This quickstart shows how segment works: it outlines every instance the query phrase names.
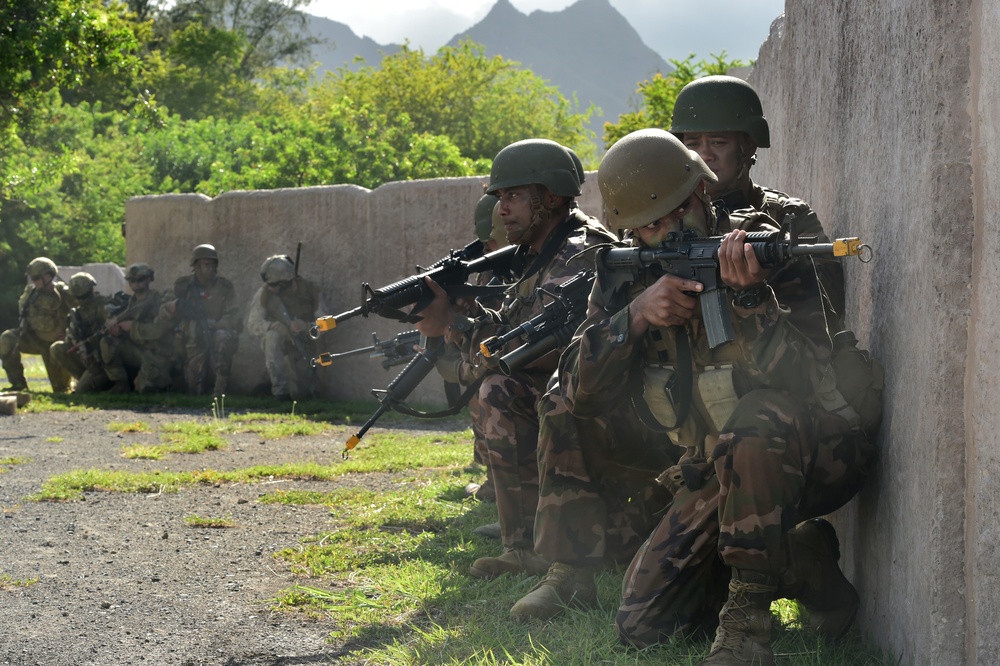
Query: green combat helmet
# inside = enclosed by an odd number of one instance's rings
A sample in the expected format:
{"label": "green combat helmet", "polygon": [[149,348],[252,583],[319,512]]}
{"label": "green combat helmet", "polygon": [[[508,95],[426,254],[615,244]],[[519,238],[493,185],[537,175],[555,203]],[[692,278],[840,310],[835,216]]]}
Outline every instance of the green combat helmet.
{"label": "green combat helmet", "polygon": [[71,295],[78,299],[82,299],[92,294],[93,290],[97,283],[96,279],[90,274],[86,272],[79,272],[72,275],[69,281],[68,289]]}
{"label": "green combat helmet", "polygon": [[677,137],[661,129],[644,129],[630,133],[611,146],[602,159],[598,172],[598,185],[601,192],[610,224],[618,231],[641,227],[665,216],[677,208],[691,195],[702,180],[714,183],[718,179],[696,152],[685,147]]}
{"label": "green combat helmet", "polygon": [[581,194],[581,173],[577,166],[578,158],[574,159],[574,154],[558,143],[547,139],[528,139],[509,144],[494,157],[487,194],[495,194],[499,190],[534,184],[544,185],[554,195],[573,198]]}
{"label": "green combat helmet", "polygon": [[282,282],[289,282],[295,278],[295,267],[291,258],[287,255],[274,255],[267,258],[263,263],[261,267],[260,274],[263,281],[270,285]]}
{"label": "green combat helmet", "polygon": [[148,264],[142,263],[136,263],[129,266],[126,271],[126,280],[129,281],[140,280],[147,277],[150,282],[154,279],[154,271]]}
{"label": "green combat helmet", "polygon": [[736,77],[721,75],[714,75],[697,79],[686,85],[677,96],[673,111],[671,133],[681,135],[687,132],[721,132],[725,131],[746,132],[759,148],[770,148],[769,129],[758,94],[748,83]]}
{"label": "green combat helmet", "polygon": [[210,259],[215,261],[218,263],[219,259],[218,254],[214,246],[209,244],[202,244],[195,247],[192,254],[191,265],[193,266],[199,259]]}
{"label": "green combat helmet", "polygon": [[44,257],[37,257],[29,262],[26,271],[26,275],[32,279],[37,279],[48,273],[55,277],[58,271],[54,262],[48,258]]}
{"label": "green combat helmet", "polygon": [[477,204],[475,211],[475,230],[476,236],[479,241],[484,243],[491,240],[494,231],[493,214],[496,205],[499,200],[495,195],[489,194],[484,194]]}

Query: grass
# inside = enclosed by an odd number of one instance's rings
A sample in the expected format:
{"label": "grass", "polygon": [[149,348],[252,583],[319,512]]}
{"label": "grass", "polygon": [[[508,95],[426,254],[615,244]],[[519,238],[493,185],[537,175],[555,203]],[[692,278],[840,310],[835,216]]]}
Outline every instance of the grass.
{"label": "grass", "polygon": [[[264,602],[271,610],[325,622],[346,663],[385,664],[458,664],[535,666],[697,664],[709,651],[711,640],[678,641],[645,650],[626,649],[618,643],[613,626],[623,572],[620,568],[603,571],[598,578],[599,604],[593,609],[572,608],[547,623],[518,624],[509,619],[509,608],[534,585],[535,579],[523,575],[482,582],[466,574],[475,558],[500,554],[499,543],[472,536],[473,528],[496,520],[496,507],[463,497],[466,483],[483,480],[483,468],[470,464],[471,432],[429,432],[417,436],[389,430],[369,434],[348,458],[323,465],[305,460],[233,470],[127,472],[113,469],[77,470],[48,479],[32,499],[69,501],[95,491],[145,493],[174,492],[193,485],[209,489],[225,483],[257,483],[279,479],[330,481],[347,476],[353,482],[309,490],[263,487],[258,503],[320,506],[329,509],[328,531],[303,538],[297,546],[274,553],[272,557],[294,576],[294,583]],[[266,440],[334,432],[330,422],[360,423],[370,415],[371,404],[308,403],[277,409],[267,399],[227,398],[225,417],[199,397],[196,408],[205,410],[202,418],[182,421],[155,431],[143,422],[109,424],[109,430],[161,436],[161,444],[126,447],[134,456],[148,458],[224,445],[231,434],[254,433]],[[856,627],[839,644],[828,644],[803,626],[801,609],[789,601],[772,605],[777,665],[877,666],[898,663],[868,643]],[[75,396],[44,396],[32,403],[35,409],[143,408],[149,395],[80,400]],[[183,520],[192,528],[236,527],[231,517],[186,516]],[[0,589],[28,582],[6,581],[0,575]],[[169,397],[177,407],[191,396]]]}
{"label": "grass", "polygon": [[0,575],[0,591],[12,591],[21,588],[28,587],[37,583],[39,579],[37,578],[24,579],[22,580],[14,579],[8,574],[4,573]]}

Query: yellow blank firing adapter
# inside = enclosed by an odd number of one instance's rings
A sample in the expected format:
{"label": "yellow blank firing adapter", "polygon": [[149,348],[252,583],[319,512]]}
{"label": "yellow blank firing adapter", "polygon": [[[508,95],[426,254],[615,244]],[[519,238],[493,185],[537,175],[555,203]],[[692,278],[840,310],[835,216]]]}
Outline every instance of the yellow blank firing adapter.
{"label": "yellow blank firing adapter", "polygon": [[316,319],[316,328],[321,332],[325,332],[334,329],[337,324],[335,316],[324,316]]}
{"label": "yellow blank firing adapter", "polygon": [[855,237],[835,239],[832,244],[833,246],[833,254],[835,257],[852,256],[857,256],[864,263],[870,262],[873,257],[873,251],[872,247],[861,242],[859,238]]}

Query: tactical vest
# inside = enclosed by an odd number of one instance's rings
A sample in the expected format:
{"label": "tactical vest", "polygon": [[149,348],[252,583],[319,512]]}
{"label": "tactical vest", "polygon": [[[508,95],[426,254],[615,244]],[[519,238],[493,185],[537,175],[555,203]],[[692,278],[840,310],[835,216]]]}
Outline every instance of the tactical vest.
{"label": "tactical vest", "polygon": [[31,301],[26,314],[28,328],[43,341],[52,342],[63,337],[68,321],[68,317],[73,301],[66,284],[58,280],[53,281],[54,291],[48,292],[40,290],[35,293],[33,287],[26,290],[22,295],[18,308],[23,308],[26,302]]}
{"label": "tactical vest", "polygon": [[318,302],[315,285],[301,277],[295,277],[294,282],[295,288],[289,288],[280,293],[275,293],[266,288],[261,291],[261,302],[267,321],[285,321],[279,305],[283,303],[290,317],[309,322],[314,318]]}

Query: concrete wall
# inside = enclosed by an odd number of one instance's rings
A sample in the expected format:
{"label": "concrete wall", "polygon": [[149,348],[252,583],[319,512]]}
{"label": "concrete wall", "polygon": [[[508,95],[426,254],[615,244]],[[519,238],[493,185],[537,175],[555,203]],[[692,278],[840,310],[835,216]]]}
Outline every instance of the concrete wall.
{"label": "concrete wall", "polygon": [[[377,289],[415,273],[417,265],[426,266],[474,239],[474,209],[489,178],[469,177],[385,184],[374,191],[351,185],[226,193],[214,199],[194,194],[138,197],[126,202],[127,263],[148,262],[156,271],[155,289],[168,289],[176,278],[189,272],[191,248],[202,243],[212,243],[220,253],[220,274],[232,280],[247,314],[249,301],[261,284],[259,269],[265,257],[279,253],[293,254],[301,241],[300,274],[320,283],[331,315],[346,311],[362,303],[362,281]],[[402,368],[385,369],[365,355],[337,360],[333,366],[316,370],[325,396],[339,400],[371,400],[370,389],[386,387]],[[388,319],[355,317],[322,336],[317,350],[339,352],[371,345],[371,332],[384,339],[411,327]],[[258,340],[243,332],[232,378],[237,391],[267,391],[267,377]],[[413,395],[414,401],[441,406],[445,401],[441,381],[433,375]],[[593,176],[585,184],[580,208],[597,217],[601,214],[600,196]]]}
{"label": "concrete wall", "polygon": [[1000,240],[997,235],[998,185],[998,82],[990,75],[1000,63],[1000,4],[997,0],[840,2],[786,1],[784,18],[775,23],[749,80],[760,91],[771,126],[772,148],[764,151],[754,178],[811,201],[832,236],[859,235],[876,249],[872,264],[849,264],[849,323],[887,367],[886,410],[881,436],[881,459],[868,486],[837,518],[846,570],[863,596],[859,625],[876,642],[891,649],[907,664],[1000,664],[1000,637],[994,629],[1000,603],[996,582],[998,571],[998,466],[996,380]]}

